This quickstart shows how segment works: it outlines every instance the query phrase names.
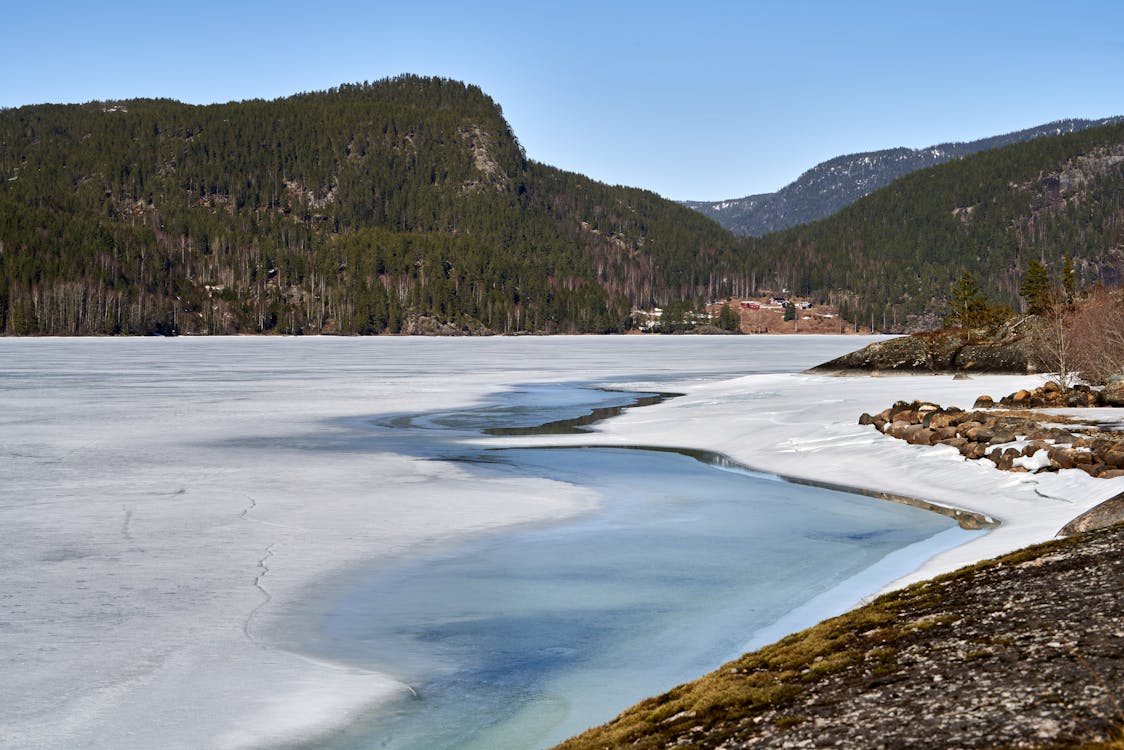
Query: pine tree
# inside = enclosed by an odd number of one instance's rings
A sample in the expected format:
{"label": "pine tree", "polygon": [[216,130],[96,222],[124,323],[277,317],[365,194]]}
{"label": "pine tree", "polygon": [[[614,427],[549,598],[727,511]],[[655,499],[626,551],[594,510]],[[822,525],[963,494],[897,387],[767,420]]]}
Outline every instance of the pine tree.
{"label": "pine tree", "polygon": [[1019,292],[1026,302],[1029,314],[1041,315],[1051,308],[1054,302],[1056,295],[1051,281],[1044,265],[1036,260],[1031,260],[1023,277]]}
{"label": "pine tree", "polygon": [[1003,307],[991,304],[982,291],[975,275],[970,271],[965,271],[954,285],[952,289],[950,305],[951,310],[945,321],[946,326],[963,330],[966,338],[970,343],[976,330],[981,328],[990,327],[1006,316]]}
{"label": "pine tree", "polygon": [[1064,257],[1062,274],[1063,278],[1063,288],[1065,296],[1065,301],[1067,305],[1072,305],[1076,297],[1076,283],[1075,272],[1071,256],[1067,253]]}
{"label": "pine tree", "polygon": [[736,332],[740,330],[740,315],[726,303],[722,307],[719,314],[717,322],[718,327],[727,331]]}

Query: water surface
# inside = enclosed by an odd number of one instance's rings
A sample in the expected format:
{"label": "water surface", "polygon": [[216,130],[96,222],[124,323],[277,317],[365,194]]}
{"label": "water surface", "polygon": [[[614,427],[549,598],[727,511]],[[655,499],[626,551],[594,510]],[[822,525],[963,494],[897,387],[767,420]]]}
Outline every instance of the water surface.
{"label": "water surface", "polygon": [[610,448],[480,448],[461,441],[481,433],[530,434],[581,429],[595,415],[607,415],[656,397],[561,384],[518,387],[472,409],[355,421],[373,449],[394,449],[438,460],[455,460],[484,475],[537,476],[593,488],[601,498],[599,510],[561,523],[493,534],[425,555],[354,572],[311,610],[324,612],[301,649],[395,675],[415,689],[416,697],[337,738],[327,748],[412,748],[543,748],[615,715],[632,703],[699,676],[738,655],[754,634],[845,581],[869,594],[920,561],[907,558],[863,581],[863,573],[892,553],[939,537],[946,548],[972,538],[947,518],[913,508],[845,493],[794,484],[727,464],[724,470],[693,457],[665,451]]}

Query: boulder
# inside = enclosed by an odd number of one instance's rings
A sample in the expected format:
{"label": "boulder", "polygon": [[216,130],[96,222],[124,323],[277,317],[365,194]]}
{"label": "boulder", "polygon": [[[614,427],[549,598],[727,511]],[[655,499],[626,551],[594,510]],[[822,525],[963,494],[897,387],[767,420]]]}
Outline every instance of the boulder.
{"label": "boulder", "polygon": [[936,440],[941,441],[956,438],[957,436],[956,428],[951,426],[947,426],[943,427],[931,428]]}
{"label": "boulder", "polygon": [[899,411],[892,416],[892,421],[896,423],[901,422],[908,424],[914,424],[919,422],[918,416],[917,412],[911,409]]}
{"label": "boulder", "polygon": [[[859,419],[860,424],[873,426],[882,432],[915,445],[949,445],[968,459],[989,458],[1000,470],[1034,472],[1079,469],[1095,477],[1124,476],[1124,431],[1102,428],[1076,427],[1071,431],[1055,426],[1043,426],[1052,419],[1048,414],[1040,419],[1028,417],[1023,410],[1017,412],[980,410],[967,412],[954,407],[945,409],[934,403],[917,401],[899,401],[876,415],[864,412]],[[1049,383],[1039,388],[1019,391],[1003,398],[1005,404],[1041,405],[1058,404],[1063,394],[1087,402],[1101,397],[1100,392],[1085,386],[1078,386],[1068,391]],[[976,405],[994,403],[989,396],[981,396]],[[1113,382],[1124,389],[1124,377]],[[1025,444],[1018,447],[1011,445],[1018,440],[1026,440]]]}
{"label": "boulder", "polygon": [[933,429],[942,429],[953,425],[957,415],[944,412],[931,413],[928,419],[927,426]]}
{"label": "boulder", "polygon": [[959,450],[963,449],[969,442],[966,438],[960,437],[952,437],[938,440],[938,444],[947,445],[951,446]]}
{"label": "boulder", "polygon": [[962,431],[960,432],[971,441],[981,443],[989,443],[994,436],[994,432],[990,429],[981,425],[980,426],[969,428],[966,432]]}
{"label": "boulder", "polygon": [[987,449],[987,445],[982,443],[974,442],[968,442],[961,450],[962,455],[970,459],[978,459],[984,457]]}
{"label": "boulder", "polygon": [[1124,493],[1107,500],[1079,516],[1068,524],[1059,532],[1059,536],[1065,536],[1086,531],[1102,528],[1124,521]]}
{"label": "boulder", "polygon": [[925,445],[931,444],[932,438],[932,432],[920,425],[911,425],[904,428],[903,433],[903,439],[912,444]]}
{"label": "boulder", "polygon": [[995,403],[991,396],[982,395],[974,402],[973,409],[989,408],[994,407]]}
{"label": "boulder", "polygon": [[1052,463],[1060,469],[1071,469],[1075,468],[1076,464],[1074,457],[1075,451],[1068,448],[1064,448],[1054,447],[1049,450],[1049,456]]}
{"label": "boulder", "polygon": [[986,456],[996,464],[997,469],[1010,471],[1013,467],[1014,459],[1022,455],[1017,449],[1009,448],[1004,450],[996,449],[991,450]]}
{"label": "boulder", "polygon": [[1115,381],[1110,381],[1101,392],[1101,396],[1106,404],[1113,407],[1124,407],[1124,377]]}
{"label": "boulder", "polygon": [[956,425],[958,434],[965,437],[970,437],[969,434],[973,429],[977,429],[983,426],[982,422],[975,420],[967,420]]}

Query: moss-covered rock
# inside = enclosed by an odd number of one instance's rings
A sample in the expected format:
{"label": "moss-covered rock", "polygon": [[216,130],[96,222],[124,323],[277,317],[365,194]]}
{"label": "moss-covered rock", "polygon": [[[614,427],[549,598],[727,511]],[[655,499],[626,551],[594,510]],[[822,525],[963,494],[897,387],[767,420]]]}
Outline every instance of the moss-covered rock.
{"label": "moss-covered rock", "polygon": [[812,372],[876,371],[899,372],[967,372],[1021,374],[1034,371],[1032,356],[1026,341],[1012,334],[985,341],[968,342],[960,332],[933,332],[900,337],[871,344],[863,348],[812,368]]}

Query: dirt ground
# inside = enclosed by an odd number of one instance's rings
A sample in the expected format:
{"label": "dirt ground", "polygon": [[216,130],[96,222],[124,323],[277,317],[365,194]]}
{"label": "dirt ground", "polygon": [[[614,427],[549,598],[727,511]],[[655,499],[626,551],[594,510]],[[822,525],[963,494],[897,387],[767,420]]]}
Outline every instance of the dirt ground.
{"label": "dirt ground", "polygon": [[[739,313],[742,333],[794,334],[851,334],[856,332],[854,323],[840,320],[836,308],[827,306],[815,306],[810,309],[796,309],[796,319],[792,321],[784,321],[784,309],[779,305],[770,304],[767,298],[747,300],[733,298],[729,300],[708,305],[707,310],[712,316],[717,316],[723,304],[728,304],[731,308]],[[742,306],[744,301],[759,305],[758,309],[747,309]],[[866,333],[866,329],[860,329],[859,333]],[[792,299],[798,303],[804,300]]]}

